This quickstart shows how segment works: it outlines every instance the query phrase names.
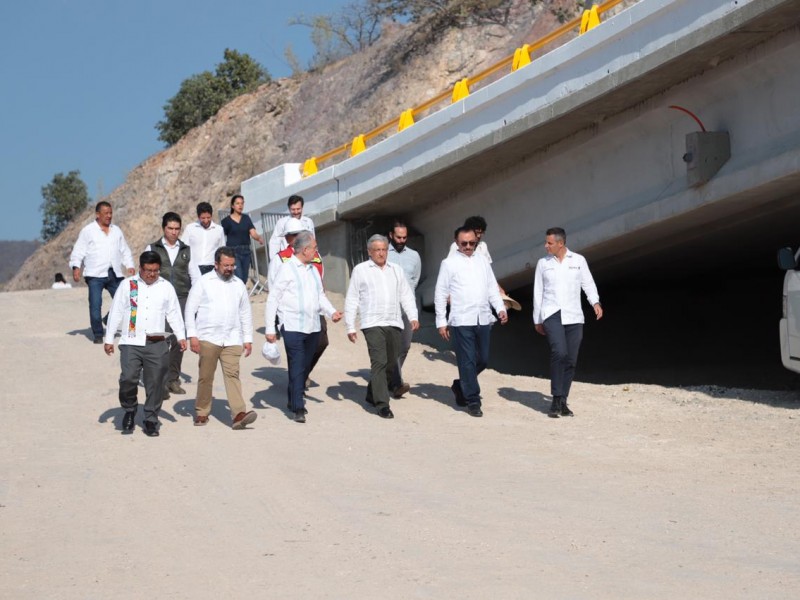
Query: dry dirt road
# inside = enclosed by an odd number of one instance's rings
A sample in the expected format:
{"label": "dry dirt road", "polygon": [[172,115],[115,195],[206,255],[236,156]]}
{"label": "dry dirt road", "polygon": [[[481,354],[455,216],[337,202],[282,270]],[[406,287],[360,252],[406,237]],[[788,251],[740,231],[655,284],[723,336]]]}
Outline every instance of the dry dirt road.
{"label": "dry dirt road", "polygon": [[[219,372],[211,422],[204,428],[192,427],[194,381],[185,384],[189,394],[165,401],[160,438],[120,434],[117,398],[118,354],[108,357],[87,339],[86,290],[0,293],[2,352],[0,489],[1,597],[11,599],[204,598],[658,598],[800,598],[800,399],[798,393],[577,384],[570,399],[576,418],[547,419],[548,381],[487,371],[481,376],[485,416],[478,420],[454,408],[449,386],[455,374],[452,356],[415,344],[407,364],[406,377],[415,387],[405,398],[393,402],[395,420],[382,421],[363,405],[367,355],[364,343],[349,344],[341,324],[330,326],[332,345],[313,375],[307,424],[296,424],[284,413],[286,366],[270,367],[258,353],[243,361],[243,392],[260,417],[247,431],[232,431]],[[186,376],[196,378],[197,358],[190,353],[183,364]],[[263,324],[263,297],[253,304],[257,327]]]}

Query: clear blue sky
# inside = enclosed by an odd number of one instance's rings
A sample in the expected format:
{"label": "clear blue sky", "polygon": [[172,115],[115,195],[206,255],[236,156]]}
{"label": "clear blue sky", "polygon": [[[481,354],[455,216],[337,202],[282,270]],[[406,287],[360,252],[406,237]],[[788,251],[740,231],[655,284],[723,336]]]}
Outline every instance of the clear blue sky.
{"label": "clear blue sky", "polygon": [[226,47],[247,53],[266,67],[274,79],[291,74],[284,57],[284,49],[289,43],[305,67],[313,51],[307,28],[287,25],[290,18],[299,14],[329,13],[346,4],[348,0],[230,0],[226,2],[207,0],[6,0],[0,8],[0,129],[3,138],[0,147],[0,240],[38,240],[41,228],[41,189],[56,173],[79,169],[94,201],[101,187],[105,195],[125,181],[126,173],[163,146],[154,127],[163,116],[163,106],[189,75],[212,69],[221,61]]}

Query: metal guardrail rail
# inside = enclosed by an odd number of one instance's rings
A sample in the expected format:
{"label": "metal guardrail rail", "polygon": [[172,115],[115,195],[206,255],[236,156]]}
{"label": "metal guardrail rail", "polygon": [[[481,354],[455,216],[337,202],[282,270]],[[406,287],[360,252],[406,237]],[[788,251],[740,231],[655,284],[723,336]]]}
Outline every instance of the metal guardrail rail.
{"label": "metal guardrail rail", "polygon": [[383,124],[364,134],[358,135],[350,142],[330,150],[319,156],[315,156],[305,161],[302,168],[302,177],[308,177],[318,172],[318,165],[349,151],[351,157],[366,149],[366,143],[393,129],[399,131],[413,125],[415,117],[450,98],[452,104],[469,95],[469,88],[486,80],[499,72],[509,68],[516,70],[532,63],[530,55],[577,28],[582,34],[600,24],[600,16],[614,8],[625,0],[608,0],[603,3],[584,10],[580,17],[576,17],[550,33],[529,44],[517,49],[513,54],[475,75],[457,82],[452,90],[448,90],[411,109],[407,109],[397,118]]}

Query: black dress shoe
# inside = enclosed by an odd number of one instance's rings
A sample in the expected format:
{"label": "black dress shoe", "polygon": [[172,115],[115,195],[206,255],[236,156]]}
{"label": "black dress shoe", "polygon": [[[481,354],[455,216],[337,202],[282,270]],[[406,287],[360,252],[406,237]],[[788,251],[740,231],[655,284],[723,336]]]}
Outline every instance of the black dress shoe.
{"label": "black dress shoe", "polygon": [[384,407],[379,408],[377,412],[378,416],[385,419],[390,419],[394,418],[393,412],[391,410],[388,406],[384,406]]}
{"label": "black dress shoe", "polygon": [[144,433],[149,437],[158,437],[159,435],[158,427],[155,423],[146,421],[144,424]]}
{"label": "black dress shoe", "polygon": [[470,404],[467,409],[468,415],[475,417],[482,417],[483,415],[480,405],[476,404]]}
{"label": "black dress shoe", "polygon": [[295,412],[294,419],[295,422],[301,423],[305,423],[306,421],[305,413],[305,409],[301,409],[301,410]]}
{"label": "black dress shoe", "polygon": [[93,340],[93,343],[96,344],[103,344],[104,342],[103,337],[101,336],[95,336]]}
{"label": "black dress shoe", "polygon": [[467,403],[463,396],[459,380],[454,380],[451,388],[454,394],[457,406],[462,407],[466,407]]}
{"label": "black dress shoe", "polygon": [[573,417],[574,415],[573,411],[571,411],[567,405],[567,401],[566,397],[564,397],[561,402],[561,413],[560,411],[561,416]]}
{"label": "black dress shoe", "polygon": [[132,433],[134,429],[135,412],[125,412],[122,422],[122,434],[128,434]]}
{"label": "black dress shoe", "polygon": [[548,417],[553,418],[558,418],[561,414],[561,407],[562,405],[560,396],[554,396],[552,401],[551,406],[548,412]]}

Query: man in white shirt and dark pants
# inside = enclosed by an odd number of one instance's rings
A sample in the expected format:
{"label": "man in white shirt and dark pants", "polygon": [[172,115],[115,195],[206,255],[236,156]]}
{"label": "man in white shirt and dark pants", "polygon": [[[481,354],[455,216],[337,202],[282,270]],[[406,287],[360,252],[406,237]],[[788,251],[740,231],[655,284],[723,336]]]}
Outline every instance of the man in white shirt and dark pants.
{"label": "man in white shirt and dark pants", "polygon": [[[492,268],[485,256],[475,252],[479,240],[471,227],[463,226],[455,231],[455,242],[459,251],[442,261],[437,280],[434,298],[437,328],[442,338],[447,341],[452,340],[458,366],[459,376],[451,386],[458,406],[466,407],[472,417],[482,417],[480,390],[477,377],[488,365],[491,327],[495,320],[489,308],[494,308],[502,325],[507,322],[507,315]],[[450,304],[450,315],[446,316],[448,297]]]}
{"label": "man in white shirt and dark pants", "polygon": [[581,289],[585,293],[598,321],[604,314],[600,304],[598,292],[584,256],[568,250],[566,246],[566,234],[563,228],[551,228],[546,231],[545,251],[548,255],[538,261],[535,272],[533,291],[533,319],[536,331],[541,335],[545,335],[550,346],[550,365],[552,402],[548,417],[574,416],[567,403],[568,396],[573,379],[583,332],[584,317],[580,301]]}
{"label": "man in white shirt and dark pants", "polygon": [[[390,239],[390,245],[388,249],[387,261],[401,267],[413,296],[419,282],[421,274],[421,260],[419,254],[413,249],[407,246],[408,234],[408,228],[406,224],[396,220],[389,235]],[[399,398],[410,389],[410,385],[402,380],[402,367],[410,349],[414,330],[408,317],[405,312],[402,316],[403,322],[403,328],[401,340],[401,345],[396,368],[393,372],[390,384],[390,389],[394,398]]]}
{"label": "man in white shirt and dark pants", "polygon": [[288,386],[288,408],[296,422],[305,424],[307,412],[305,408],[304,388],[318,343],[321,326],[319,317],[322,312],[337,323],[342,317],[325,295],[319,272],[312,262],[317,253],[318,246],[313,234],[306,230],[296,235],[292,244],[294,255],[280,267],[270,290],[265,310],[266,340],[271,343],[276,342],[275,318],[277,314],[286,351],[289,381]]}
{"label": "man in white shirt and dark pants", "polygon": [[193,260],[202,275],[214,270],[214,258],[216,250],[225,245],[225,237],[223,229],[219,224],[214,223],[212,219],[213,211],[212,206],[207,202],[200,202],[196,208],[198,221],[188,225],[185,230],[184,241],[191,249]]}
{"label": "man in white shirt and dark pants", "polygon": [[138,404],[137,393],[140,373],[144,383],[146,398],[144,406],[144,431],[147,436],[154,437],[159,435],[158,414],[162,404],[168,367],[168,348],[165,321],[169,323],[176,336],[181,349],[185,350],[184,324],[175,290],[168,282],[159,276],[161,264],[160,256],[155,252],[149,251],[140,254],[138,275],[126,279],[119,285],[112,304],[105,336],[104,350],[110,357],[114,352],[114,337],[118,329],[122,328],[119,344],[120,352],[121,374],[119,380],[119,401],[125,412],[122,423],[122,433],[132,433]]}
{"label": "man in white shirt and dark pants", "polygon": [[96,214],[95,221],[82,229],[71,254],[69,263],[72,268],[73,280],[78,283],[81,273],[81,264],[83,264],[83,275],[89,291],[89,301],[90,321],[94,343],[98,344],[103,343],[102,300],[102,289],[107,289],[112,298],[125,275],[132,276],[135,272],[133,257],[120,228],[111,223],[113,214],[111,205],[105,201],[99,201],[95,209]]}
{"label": "man in white shirt and dark pants", "polygon": [[290,214],[279,219],[276,223],[272,232],[268,245],[268,255],[271,260],[279,252],[287,248],[288,244],[285,239],[287,232],[287,227],[291,219],[299,220],[305,229],[315,236],[315,230],[313,222],[309,217],[303,215],[304,203],[304,199],[298,195],[292,195],[287,199],[287,204]]}
{"label": "man in white shirt and dark pants", "polygon": [[370,378],[365,401],[377,407],[377,414],[383,418],[394,418],[389,403],[389,387],[398,363],[401,346],[401,335],[403,324],[401,308],[409,320],[412,331],[419,329],[418,315],[415,300],[402,268],[387,261],[388,238],[377,234],[370,237],[366,245],[370,259],[355,266],[352,273],[345,301],[345,323],[348,337],[354,344],[357,338],[355,323],[357,312],[360,317],[360,326],[367,344],[371,365]]}
{"label": "man in white shirt and dark pants", "polygon": [[243,397],[239,374],[241,356],[249,357],[252,350],[253,324],[248,292],[243,282],[234,275],[236,259],[234,249],[224,246],[215,250],[215,269],[201,277],[191,288],[186,305],[186,326],[192,352],[199,354],[199,371],[194,423],[197,427],[207,424],[212,404],[212,389],[217,363],[221,364],[234,430],[240,430],[257,419],[255,411],[247,411]]}

